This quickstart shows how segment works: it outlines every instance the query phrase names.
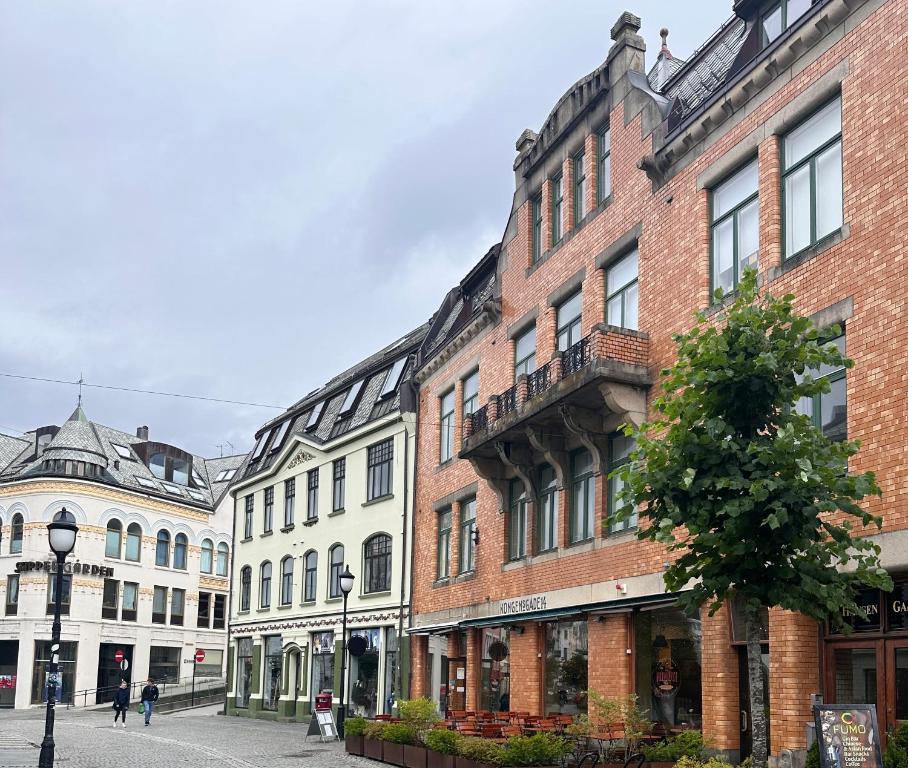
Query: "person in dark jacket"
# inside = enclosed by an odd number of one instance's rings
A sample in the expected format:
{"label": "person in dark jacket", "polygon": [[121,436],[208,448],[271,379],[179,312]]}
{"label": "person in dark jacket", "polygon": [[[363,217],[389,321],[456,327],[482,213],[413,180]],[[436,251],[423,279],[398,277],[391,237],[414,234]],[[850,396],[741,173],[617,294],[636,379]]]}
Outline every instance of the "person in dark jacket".
{"label": "person in dark jacket", "polygon": [[122,717],[123,728],[126,728],[125,716],[129,703],[129,689],[126,680],[121,680],[120,686],[115,693],[113,701],[113,708],[115,712],[113,727],[116,728],[118,718]]}
{"label": "person in dark jacket", "polygon": [[144,710],[145,726],[149,725],[154,703],[158,700],[159,694],[158,690],[154,683],[154,679],[149,676],[146,686],[142,689],[141,696],[141,700]]}

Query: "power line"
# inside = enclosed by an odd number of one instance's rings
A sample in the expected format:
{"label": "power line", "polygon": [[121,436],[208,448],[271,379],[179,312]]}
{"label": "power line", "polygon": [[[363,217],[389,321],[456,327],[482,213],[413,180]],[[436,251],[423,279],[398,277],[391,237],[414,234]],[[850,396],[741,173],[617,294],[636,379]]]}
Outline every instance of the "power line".
{"label": "power line", "polygon": [[234,400],[203,396],[142,389],[120,386],[90,383],[81,379],[75,380],[65,380],[8,373],[0,372],[0,377],[22,380],[68,385],[126,392],[178,398],[245,406],[282,410],[286,410],[286,406],[280,406],[276,405]]}

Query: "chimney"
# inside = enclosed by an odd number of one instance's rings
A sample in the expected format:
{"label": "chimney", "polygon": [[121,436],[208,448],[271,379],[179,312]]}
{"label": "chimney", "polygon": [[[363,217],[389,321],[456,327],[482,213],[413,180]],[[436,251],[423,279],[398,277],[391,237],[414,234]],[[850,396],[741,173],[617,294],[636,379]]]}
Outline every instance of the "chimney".
{"label": "chimney", "polygon": [[536,133],[528,128],[522,132],[515,145],[517,153],[521,155],[533,146],[538,137]]}
{"label": "chimney", "polygon": [[149,429],[147,425],[143,426],[137,427],[136,434],[137,438],[147,441],[149,437]]}
{"label": "chimney", "polygon": [[631,71],[643,73],[645,65],[645,43],[643,39],[638,33],[641,26],[641,21],[639,17],[625,10],[611,29],[611,37],[614,42],[608,54],[609,76],[610,84],[614,85],[626,74]]}

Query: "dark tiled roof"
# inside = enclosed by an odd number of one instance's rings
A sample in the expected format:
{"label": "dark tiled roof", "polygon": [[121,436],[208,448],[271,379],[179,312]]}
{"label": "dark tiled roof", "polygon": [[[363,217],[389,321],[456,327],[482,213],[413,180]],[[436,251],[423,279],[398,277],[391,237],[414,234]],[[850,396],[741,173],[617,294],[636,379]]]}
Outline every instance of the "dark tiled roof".
{"label": "dark tiled roof", "polygon": [[656,62],[647,75],[647,80],[651,89],[656,92],[660,92],[665,85],[685,64],[684,60],[670,54],[666,55],[664,51],[661,50]]}

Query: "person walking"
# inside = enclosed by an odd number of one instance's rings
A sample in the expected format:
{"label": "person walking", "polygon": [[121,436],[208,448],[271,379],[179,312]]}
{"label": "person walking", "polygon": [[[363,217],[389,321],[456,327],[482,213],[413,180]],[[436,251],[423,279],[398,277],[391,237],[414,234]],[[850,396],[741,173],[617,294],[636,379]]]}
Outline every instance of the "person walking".
{"label": "person walking", "polygon": [[149,677],[146,684],[143,688],[141,694],[141,701],[144,712],[145,726],[149,725],[154,703],[157,702],[159,695],[158,689],[154,683],[154,679]]}
{"label": "person walking", "polygon": [[116,728],[118,718],[122,717],[123,728],[125,729],[126,725],[125,720],[125,716],[129,703],[129,690],[127,682],[122,679],[120,685],[115,693],[113,703],[113,708],[115,712],[113,727]]}

